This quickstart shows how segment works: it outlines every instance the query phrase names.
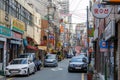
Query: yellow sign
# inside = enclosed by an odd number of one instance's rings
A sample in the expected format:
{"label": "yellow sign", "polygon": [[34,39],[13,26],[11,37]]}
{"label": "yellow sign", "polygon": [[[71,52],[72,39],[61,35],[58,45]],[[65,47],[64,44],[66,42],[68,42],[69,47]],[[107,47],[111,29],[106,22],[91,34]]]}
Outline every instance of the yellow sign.
{"label": "yellow sign", "polygon": [[22,31],[25,31],[25,23],[17,19],[13,19],[12,26]]}
{"label": "yellow sign", "polygon": [[57,45],[57,47],[61,47],[61,42],[58,42]]}
{"label": "yellow sign", "polygon": [[102,0],[106,2],[111,2],[115,3],[120,2],[120,0]]}
{"label": "yellow sign", "polygon": [[45,46],[38,46],[38,49],[45,50],[47,50],[47,47]]}
{"label": "yellow sign", "polygon": [[110,0],[110,2],[120,2],[120,0]]}

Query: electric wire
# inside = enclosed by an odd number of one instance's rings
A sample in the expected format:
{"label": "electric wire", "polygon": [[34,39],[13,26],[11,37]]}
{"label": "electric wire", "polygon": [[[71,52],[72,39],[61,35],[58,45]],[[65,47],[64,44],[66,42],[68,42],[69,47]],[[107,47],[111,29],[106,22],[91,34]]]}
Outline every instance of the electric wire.
{"label": "electric wire", "polygon": [[73,10],[74,13],[75,9],[76,11],[79,5],[83,0],[80,0],[77,5]]}

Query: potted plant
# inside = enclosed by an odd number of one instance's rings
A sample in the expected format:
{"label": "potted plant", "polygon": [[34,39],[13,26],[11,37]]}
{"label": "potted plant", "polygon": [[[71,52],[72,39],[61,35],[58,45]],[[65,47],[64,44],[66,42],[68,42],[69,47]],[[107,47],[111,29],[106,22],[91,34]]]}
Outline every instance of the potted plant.
{"label": "potted plant", "polygon": [[88,66],[87,79],[88,80],[92,80],[93,76],[93,68],[91,64],[88,65]]}

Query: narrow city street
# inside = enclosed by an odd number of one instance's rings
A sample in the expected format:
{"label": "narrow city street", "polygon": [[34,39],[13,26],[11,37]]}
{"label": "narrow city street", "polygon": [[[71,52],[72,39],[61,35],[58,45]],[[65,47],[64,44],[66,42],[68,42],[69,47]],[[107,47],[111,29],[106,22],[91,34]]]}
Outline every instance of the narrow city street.
{"label": "narrow city street", "polygon": [[6,79],[9,80],[87,80],[86,77],[86,73],[74,72],[70,73],[67,71],[67,67],[68,65],[69,59],[66,59],[60,62],[59,63],[58,67],[47,67],[40,69],[42,70],[35,73],[36,74],[31,74],[29,77],[25,76],[14,76]]}

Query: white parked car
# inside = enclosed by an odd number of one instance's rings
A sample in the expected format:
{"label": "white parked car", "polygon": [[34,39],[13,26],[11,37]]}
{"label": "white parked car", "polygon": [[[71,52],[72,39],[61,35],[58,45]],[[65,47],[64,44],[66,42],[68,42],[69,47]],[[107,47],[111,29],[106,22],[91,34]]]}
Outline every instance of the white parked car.
{"label": "white parked car", "polygon": [[6,76],[19,75],[25,75],[29,76],[29,74],[34,73],[35,73],[35,69],[36,71],[35,66],[35,65],[33,61],[27,58],[15,58],[17,59],[13,59],[6,68]]}

